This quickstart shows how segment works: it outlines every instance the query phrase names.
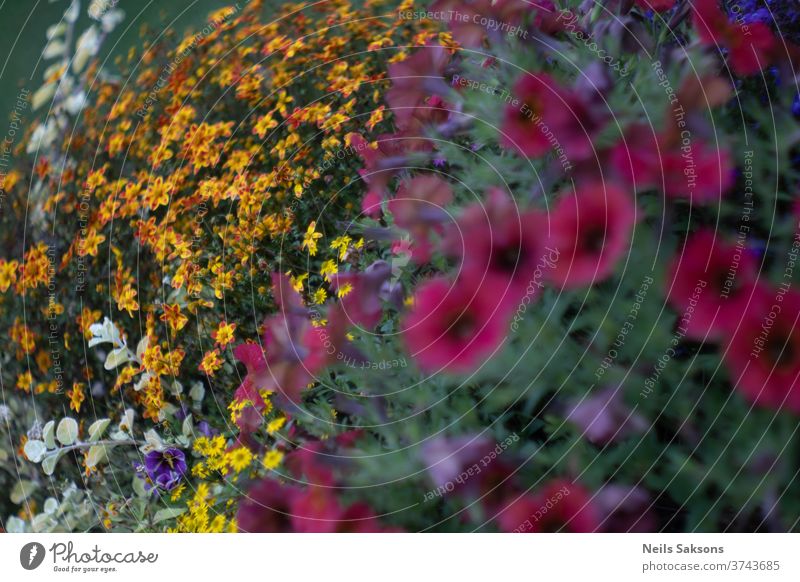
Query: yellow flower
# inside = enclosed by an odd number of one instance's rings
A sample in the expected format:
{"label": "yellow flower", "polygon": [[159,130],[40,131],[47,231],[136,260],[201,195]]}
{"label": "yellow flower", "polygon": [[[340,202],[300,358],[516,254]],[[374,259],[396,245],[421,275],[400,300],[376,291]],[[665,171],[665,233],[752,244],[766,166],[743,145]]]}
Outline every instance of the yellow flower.
{"label": "yellow flower", "polygon": [[348,294],[353,290],[353,285],[349,282],[342,284],[337,291],[337,296],[340,298],[344,297]]}
{"label": "yellow flower", "polygon": [[331,242],[330,247],[335,250],[338,250],[339,260],[344,260],[346,256],[347,250],[352,240],[349,236],[345,235],[338,237]]}
{"label": "yellow flower", "polygon": [[214,376],[215,372],[222,367],[222,362],[218,350],[214,349],[205,353],[200,365],[199,366],[199,370],[209,376]]}
{"label": "yellow flower", "polygon": [[170,330],[174,333],[181,330],[185,326],[188,321],[187,317],[181,313],[181,307],[177,304],[163,304],[164,313],[160,316],[160,320],[168,323]]}
{"label": "yellow flower", "polygon": [[284,456],[283,452],[276,450],[269,450],[264,456],[262,462],[264,467],[269,470],[273,470],[279,466]]}
{"label": "yellow flower", "polygon": [[7,261],[3,259],[0,259],[0,292],[4,292],[8,290],[10,286],[17,282],[17,271],[19,265],[17,261]]}
{"label": "yellow flower", "polygon": [[216,331],[211,334],[212,338],[216,341],[217,345],[223,348],[234,340],[234,332],[237,326],[235,323],[229,324],[223,320],[219,325]]}
{"label": "yellow flower", "polygon": [[318,250],[317,243],[318,239],[322,238],[322,234],[316,232],[316,221],[312,221],[308,227],[304,237],[301,249],[307,248],[310,256],[315,256]]}
{"label": "yellow flower", "polygon": [[82,403],[85,399],[84,388],[84,384],[79,382],[74,382],[72,389],[68,393],[70,400],[70,408],[76,412],[79,412]]}
{"label": "yellow flower", "polygon": [[330,281],[330,276],[338,274],[338,267],[336,263],[332,260],[326,260],[321,266],[320,273],[326,280]]}
{"label": "yellow flower", "polygon": [[137,311],[139,309],[139,305],[135,298],[138,292],[129,285],[126,285],[117,299],[117,305],[119,310],[124,310],[128,312],[129,316],[133,316],[133,311]]}
{"label": "yellow flower", "polygon": [[286,417],[279,417],[269,422],[266,428],[269,435],[273,434],[282,428],[286,421]]}
{"label": "yellow flower", "polygon": [[327,293],[324,288],[321,287],[314,292],[313,300],[315,304],[321,305],[326,301],[327,297]]}
{"label": "yellow flower", "polygon": [[237,473],[242,471],[252,463],[253,459],[253,453],[246,447],[239,447],[231,451],[226,455],[227,464]]}

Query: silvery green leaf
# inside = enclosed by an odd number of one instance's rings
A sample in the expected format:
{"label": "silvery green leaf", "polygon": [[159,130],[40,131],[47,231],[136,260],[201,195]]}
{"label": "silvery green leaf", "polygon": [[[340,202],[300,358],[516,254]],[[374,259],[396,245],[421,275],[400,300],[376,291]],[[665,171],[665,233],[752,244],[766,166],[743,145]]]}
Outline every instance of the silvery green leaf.
{"label": "silvery green leaf", "polygon": [[52,517],[46,513],[42,513],[35,516],[31,521],[31,527],[34,532],[46,532],[50,530],[54,525],[54,521]]}
{"label": "silvery green leaf", "polygon": [[57,511],[59,504],[57,500],[52,497],[48,497],[45,501],[43,508],[45,513],[52,515]]}
{"label": "silvery green leaf", "polygon": [[48,449],[52,449],[56,447],[55,438],[55,421],[50,419],[45,425],[43,429],[43,439]]}
{"label": "silvery green leaf", "polygon": [[182,424],[182,434],[187,437],[192,435],[194,431],[193,430],[193,418],[191,414],[187,415]]}
{"label": "silvery green leaf", "polygon": [[79,16],[80,12],[80,8],[78,0],[72,0],[71,4],[64,14],[64,19],[67,23],[74,24],[77,20]]}
{"label": "silvery green leaf", "polygon": [[205,393],[205,388],[202,382],[196,382],[190,390],[189,394],[192,400],[196,402],[200,402],[203,398]]}
{"label": "silvery green leaf", "polygon": [[76,420],[70,417],[66,417],[60,421],[56,430],[56,438],[61,444],[67,446],[71,445],[76,441],[78,434],[78,424]]}
{"label": "silvery green leaf", "polygon": [[132,487],[135,494],[140,497],[146,497],[150,494],[145,488],[145,484],[144,480],[136,476],[133,477]]}
{"label": "silvery green leaf", "polygon": [[34,491],[38,489],[38,485],[31,481],[27,480],[22,480],[17,482],[12,489],[10,495],[10,499],[13,503],[18,505],[23,503],[27,498],[31,496]]}
{"label": "silvery green leaf", "polygon": [[126,409],[118,426],[118,430],[131,434],[135,417],[135,411],[130,408]]}
{"label": "silvery green leaf", "polygon": [[108,460],[108,445],[93,445],[89,450],[85,461],[87,468],[93,468]]}
{"label": "silvery green leaf", "polygon": [[152,376],[149,372],[144,372],[140,378],[134,386],[134,391],[141,391],[144,387],[149,381]]}
{"label": "silvery green leaf", "polygon": [[27,441],[24,447],[24,452],[29,460],[35,463],[39,463],[42,459],[47,451],[47,448],[44,441],[32,439]]}
{"label": "silvery green leaf", "polygon": [[181,515],[186,512],[187,508],[185,507],[169,507],[157,511],[153,519],[152,523],[155,524],[166,520],[173,519]]}
{"label": "silvery green leaf", "polygon": [[45,456],[42,462],[42,468],[45,474],[49,476],[53,474],[56,465],[60,459],[64,455],[63,450],[57,450],[51,452]]}
{"label": "silvery green leaf", "polygon": [[[55,82],[48,82],[41,86],[33,95],[31,101],[32,109],[36,110],[52,99],[55,94],[57,86]],[[45,125],[41,125],[36,129],[42,128],[43,133],[45,130]],[[34,137],[36,134],[34,131]]]}
{"label": "silvery green leaf", "polygon": [[92,56],[96,55],[100,47],[100,38],[97,26],[93,25],[82,33],[77,42],[74,56],[72,62],[72,68],[75,73],[82,71],[88,61]]}
{"label": "silvery green leaf", "polygon": [[164,448],[164,444],[161,438],[155,430],[156,429],[150,429],[144,433],[146,444],[139,449],[143,452],[148,452],[152,450],[160,450]]}
{"label": "silvery green leaf", "polygon": [[126,347],[120,347],[112,350],[107,356],[103,367],[107,370],[112,370],[116,368],[120,365],[130,361],[130,353]]}
{"label": "silvery green leaf", "polygon": [[140,362],[149,344],[149,336],[144,336],[137,344],[136,353],[136,357]]}
{"label": "silvery green leaf", "polygon": [[49,26],[46,32],[46,36],[47,40],[51,40],[56,37],[62,35],[66,32],[67,28],[65,23],[61,22],[57,24]]}
{"label": "silvery green leaf", "polygon": [[8,533],[24,533],[26,529],[26,525],[25,521],[15,516],[10,516],[6,522],[6,529]]}
{"label": "silvery green leaf", "polygon": [[103,32],[108,33],[112,32],[117,26],[120,23],[124,20],[125,14],[122,10],[117,9],[115,10],[111,10],[104,14],[101,21],[101,25]]}
{"label": "silvery green leaf", "polygon": [[54,40],[48,43],[44,50],[42,54],[42,58],[49,59],[63,56],[66,50],[66,46],[63,42]]}
{"label": "silvery green leaf", "polygon": [[101,438],[110,424],[110,419],[99,419],[94,422],[90,426],[88,430],[89,434],[89,442],[95,442]]}

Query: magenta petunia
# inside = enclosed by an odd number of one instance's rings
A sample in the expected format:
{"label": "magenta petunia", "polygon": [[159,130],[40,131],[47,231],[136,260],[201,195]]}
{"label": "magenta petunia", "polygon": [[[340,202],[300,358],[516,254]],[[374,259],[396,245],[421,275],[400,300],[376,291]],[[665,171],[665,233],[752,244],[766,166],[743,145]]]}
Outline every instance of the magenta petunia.
{"label": "magenta petunia", "polygon": [[585,93],[563,87],[554,79],[545,73],[533,74],[528,73],[518,80],[514,87],[513,93],[516,100],[506,104],[501,131],[501,143],[506,148],[532,158],[540,157],[553,150],[562,152],[566,158],[575,161],[592,157],[595,153],[593,139],[604,124],[601,109],[593,105]]}
{"label": "magenta petunia", "polygon": [[619,261],[630,248],[631,235],[636,219],[636,207],[631,195],[612,183],[591,182],[577,186],[576,193],[566,193],[559,199],[550,215],[550,235],[548,245],[558,252],[559,260],[548,272],[548,276],[555,284],[568,289],[579,288],[605,280],[613,273]]}
{"label": "magenta petunia", "polygon": [[732,318],[737,318],[747,305],[752,285],[756,282],[758,274],[758,262],[754,255],[743,246],[739,247],[722,239],[722,235],[710,229],[703,229],[690,236],[683,247],[672,260],[668,268],[666,287],[666,295],[671,306],[679,312],[679,327],[686,336],[693,339],[714,341],[722,339]]}
{"label": "magenta petunia", "polygon": [[445,371],[457,373],[469,372],[479,367],[502,344],[508,325],[508,318],[500,307],[494,290],[468,281],[453,282],[445,278],[435,278],[419,286],[414,296],[414,305],[404,319],[402,327],[404,341],[409,351],[420,367],[427,372]]}
{"label": "magenta petunia", "polygon": [[541,289],[545,271],[553,267],[558,258],[556,251],[547,248],[547,227],[545,214],[536,210],[521,211],[511,197],[502,190],[493,187],[488,193],[485,203],[474,203],[466,208],[456,223],[447,226],[443,247],[448,254],[459,259],[463,278],[475,280],[494,290],[499,304],[511,308],[517,305],[528,292],[533,300]]}
{"label": "magenta petunia", "polygon": [[752,295],[738,316],[730,319],[724,348],[723,357],[731,377],[731,382],[748,401],[774,409],[784,409],[800,415],[800,293],[782,288],[775,288],[759,283],[753,290]]}
{"label": "magenta petunia", "polygon": [[594,503],[590,492],[579,483],[564,479],[555,479],[546,484],[534,494],[515,496],[508,501],[503,511],[497,517],[497,523],[502,531],[517,533],[537,533],[558,532],[587,533],[598,531],[601,525],[601,515]]}

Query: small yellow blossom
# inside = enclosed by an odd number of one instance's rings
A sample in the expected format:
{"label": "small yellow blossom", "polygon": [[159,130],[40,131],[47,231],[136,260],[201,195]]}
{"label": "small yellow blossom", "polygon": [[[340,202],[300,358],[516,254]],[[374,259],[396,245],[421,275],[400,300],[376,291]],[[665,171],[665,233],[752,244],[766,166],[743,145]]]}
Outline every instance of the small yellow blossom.
{"label": "small yellow blossom", "polygon": [[264,467],[269,470],[272,470],[278,467],[283,459],[284,455],[281,451],[275,450],[269,450],[264,456],[262,462]]}

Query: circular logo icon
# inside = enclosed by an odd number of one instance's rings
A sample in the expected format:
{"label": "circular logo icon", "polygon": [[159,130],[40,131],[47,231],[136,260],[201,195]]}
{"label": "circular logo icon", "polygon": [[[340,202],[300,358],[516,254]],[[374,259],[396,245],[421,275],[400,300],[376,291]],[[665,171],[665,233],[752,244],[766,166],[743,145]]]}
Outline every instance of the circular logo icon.
{"label": "circular logo icon", "polygon": [[45,549],[43,545],[37,542],[30,542],[23,546],[20,552],[20,562],[23,568],[27,570],[33,570],[41,565],[45,557]]}

